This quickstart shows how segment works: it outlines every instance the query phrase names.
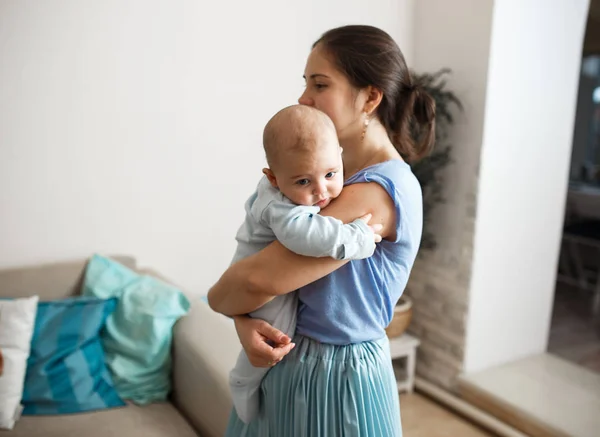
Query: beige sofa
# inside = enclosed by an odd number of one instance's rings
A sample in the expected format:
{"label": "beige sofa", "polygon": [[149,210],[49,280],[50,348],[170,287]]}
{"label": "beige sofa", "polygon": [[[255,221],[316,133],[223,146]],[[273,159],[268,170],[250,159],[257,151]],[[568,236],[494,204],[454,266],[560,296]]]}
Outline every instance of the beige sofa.
{"label": "beige sofa", "polygon": [[[141,437],[223,437],[231,405],[227,381],[228,370],[233,366],[240,348],[233,324],[230,320],[211,311],[207,304],[200,300],[200,295],[187,294],[192,305],[189,313],[175,325],[173,352],[174,356],[173,391],[170,403],[159,403],[141,407],[130,404],[125,407],[90,413],[54,416],[22,416],[12,431],[0,432],[8,437],[110,437],[114,436]],[[0,298],[13,298],[39,295],[41,300],[59,299],[79,294],[82,278],[87,260],[74,261],[4,270],[0,270]],[[135,259],[128,257],[112,257],[128,267],[161,278],[156,272],[146,269],[137,269]]]}

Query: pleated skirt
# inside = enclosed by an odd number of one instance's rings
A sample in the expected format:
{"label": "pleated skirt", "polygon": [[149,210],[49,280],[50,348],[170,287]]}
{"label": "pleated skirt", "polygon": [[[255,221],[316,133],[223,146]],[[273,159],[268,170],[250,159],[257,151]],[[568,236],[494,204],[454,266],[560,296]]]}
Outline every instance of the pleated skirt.
{"label": "pleated skirt", "polygon": [[259,416],[248,425],[239,419],[234,408],[230,416],[226,437],[402,437],[398,390],[391,362],[388,339],[341,346],[324,344],[303,336],[295,336],[296,346],[283,361],[272,368],[262,382]]}

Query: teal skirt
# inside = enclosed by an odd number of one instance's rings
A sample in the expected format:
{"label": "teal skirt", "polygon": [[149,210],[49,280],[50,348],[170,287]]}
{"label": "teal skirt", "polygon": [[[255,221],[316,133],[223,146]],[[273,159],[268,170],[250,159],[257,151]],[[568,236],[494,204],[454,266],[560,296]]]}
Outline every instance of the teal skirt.
{"label": "teal skirt", "polygon": [[387,337],[377,341],[341,346],[320,343],[307,337],[297,336],[294,340],[296,347],[278,364],[268,372],[261,385],[260,415],[250,424],[242,423],[233,408],[225,437],[402,437],[398,391],[392,367]]}

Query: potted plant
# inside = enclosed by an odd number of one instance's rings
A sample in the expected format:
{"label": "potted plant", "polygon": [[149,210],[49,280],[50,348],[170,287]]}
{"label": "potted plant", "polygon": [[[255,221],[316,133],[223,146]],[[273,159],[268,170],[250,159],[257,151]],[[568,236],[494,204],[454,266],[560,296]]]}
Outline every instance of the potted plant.
{"label": "potted plant", "polygon": [[386,329],[386,333],[389,338],[393,338],[401,336],[409,326],[412,316],[412,301],[407,295],[401,296],[394,309],[393,319]]}
{"label": "potted plant", "polygon": [[[430,251],[436,247],[436,243],[430,220],[432,211],[436,205],[445,201],[442,192],[443,183],[441,172],[451,161],[451,146],[448,141],[448,130],[454,122],[453,110],[463,110],[461,102],[453,92],[447,89],[446,76],[452,72],[448,69],[442,69],[434,73],[422,73],[412,72],[413,79],[423,87],[433,98],[436,104],[436,143],[432,152],[429,156],[411,165],[413,172],[419,181],[423,191],[423,231],[420,254],[426,251]],[[397,303],[392,321],[386,330],[388,337],[396,337],[402,335],[409,325],[412,315],[413,302],[405,293]]]}
{"label": "potted plant", "polygon": [[432,152],[429,156],[411,165],[412,171],[420,182],[423,192],[423,199],[424,221],[420,253],[435,248],[436,244],[430,221],[432,211],[437,204],[445,202],[442,192],[443,183],[441,172],[451,161],[451,146],[448,141],[448,130],[454,122],[453,110],[463,110],[461,102],[453,92],[447,89],[446,77],[452,72],[448,69],[442,69],[432,74],[412,72],[414,80],[420,84],[433,98],[436,104],[436,142]]}

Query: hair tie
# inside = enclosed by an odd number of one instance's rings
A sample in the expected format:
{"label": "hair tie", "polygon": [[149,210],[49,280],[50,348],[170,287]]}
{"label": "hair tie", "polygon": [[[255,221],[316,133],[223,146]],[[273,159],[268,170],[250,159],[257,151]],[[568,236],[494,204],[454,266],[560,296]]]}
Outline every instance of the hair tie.
{"label": "hair tie", "polygon": [[405,92],[410,95],[411,94],[413,94],[418,89],[418,85],[414,84],[407,84],[403,87],[405,88]]}
{"label": "hair tie", "polygon": [[410,85],[410,91],[411,93],[416,91],[420,91],[422,89],[421,84],[417,83]]}

